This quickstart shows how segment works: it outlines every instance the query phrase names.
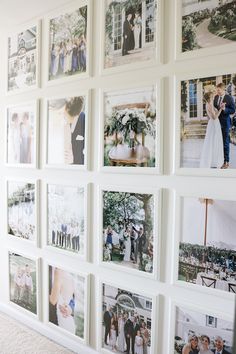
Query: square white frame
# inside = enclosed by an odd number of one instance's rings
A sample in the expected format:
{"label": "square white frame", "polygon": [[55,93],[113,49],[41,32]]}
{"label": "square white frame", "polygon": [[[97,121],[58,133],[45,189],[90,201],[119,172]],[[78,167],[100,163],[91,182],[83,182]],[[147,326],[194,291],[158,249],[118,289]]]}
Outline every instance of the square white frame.
{"label": "square white frame", "polygon": [[96,328],[97,336],[97,350],[101,353],[107,354],[111,354],[112,352],[102,346],[103,340],[103,325],[102,327],[103,319],[103,313],[102,309],[103,299],[103,284],[131,292],[135,294],[144,296],[152,300],[152,306],[151,319],[152,323],[151,334],[151,347],[150,354],[155,354],[156,352],[158,342],[157,338],[159,335],[159,325],[158,320],[157,322],[158,317],[159,295],[155,295],[154,293],[149,293],[137,290],[133,286],[127,287],[120,284],[120,282],[111,281],[104,279],[99,278],[97,280],[96,293],[98,294],[97,313],[97,324]]}
{"label": "square white frame", "polygon": [[[98,265],[108,269],[120,271],[122,272],[145,277],[150,279],[159,280],[160,278],[160,268],[161,264],[160,260],[161,250],[161,226],[162,220],[161,216],[162,204],[162,191],[161,189],[141,187],[135,187],[111,185],[108,186],[104,185],[99,185],[98,188],[98,201],[99,205],[98,218],[97,222],[99,231],[98,240],[99,240],[98,247],[97,261]],[[153,272],[149,273],[135,269],[124,266],[116,263],[103,261],[103,196],[103,191],[118,192],[138,193],[145,194],[152,194],[154,199],[153,222],[153,231],[154,235],[153,248],[154,253],[153,262]]]}
{"label": "square white frame", "polygon": [[[91,94],[90,89],[86,91],[78,91],[77,93],[69,91],[68,94],[49,97],[44,99],[44,116],[45,120],[44,123],[45,127],[44,132],[44,149],[45,147],[44,156],[44,161],[43,168],[50,168],[68,170],[73,170],[88,171],[90,167],[90,132],[91,110]],[[84,140],[85,138],[84,157],[84,165],[62,164],[48,164],[48,139],[49,135],[48,122],[49,124],[48,115],[48,102],[51,100],[61,99],[68,98],[77,97],[85,97],[85,133]]]}
{"label": "square white frame", "polygon": [[236,46],[236,45],[235,41],[232,41],[232,43],[221,45],[191,50],[192,51],[182,52],[182,0],[175,0],[175,34],[176,32],[175,41],[175,60],[180,61],[178,60],[193,59],[222,54],[230,52],[235,52]]}
{"label": "square white frame", "polygon": [[[42,204],[43,208],[42,208],[43,228],[43,247],[51,251],[51,252],[55,252],[59,255],[64,255],[68,257],[73,257],[80,260],[88,261],[88,254],[90,242],[89,236],[90,224],[90,185],[86,183],[78,183],[68,182],[59,181],[54,179],[50,181],[48,180],[42,182],[42,191],[43,195]],[[65,249],[61,249],[53,246],[48,243],[48,185],[53,185],[79,188],[83,188],[84,192],[84,254],[79,254],[81,253],[69,251]]]}
{"label": "square white frame", "polygon": [[[39,152],[39,104],[39,100],[31,100],[33,101],[28,101],[20,103],[13,105],[15,104],[5,106],[5,165],[8,167],[12,167],[32,169],[33,167],[34,169],[38,168]],[[34,138],[35,136],[34,143],[34,158],[35,162],[31,164],[23,163],[18,163],[14,164],[12,163],[8,163],[8,141],[9,121],[9,117],[8,113],[9,109],[18,108],[28,105],[32,106],[34,107],[35,117],[35,125]]]}
{"label": "square white frame", "polygon": [[[44,76],[44,79],[47,86],[58,85],[58,84],[74,82],[74,81],[82,79],[86,79],[90,77],[91,70],[92,56],[92,0],[74,0],[66,5],[54,10],[47,14],[44,19],[45,23],[45,35],[44,33],[45,40],[45,44],[44,59],[46,64],[46,68]],[[86,61],[86,72],[82,73],[78,73],[70,76],[66,76],[61,78],[57,78],[53,80],[49,80],[50,56],[50,20],[55,18],[66,13],[75,11],[82,7],[88,5],[87,12],[87,30]]]}
{"label": "square white frame", "polygon": [[[110,89],[99,89],[99,126],[100,124],[99,132],[100,130],[99,137],[100,135],[99,144],[99,170],[102,172],[116,173],[153,174],[162,174],[163,170],[163,121],[164,117],[162,116],[163,112],[163,82],[160,78],[157,82],[144,82],[139,86],[120,86]],[[156,128],[155,145],[155,167],[141,167],[109,166],[104,166],[104,135],[105,113],[105,94],[111,94],[114,92],[120,92],[129,90],[140,89],[152,88],[153,87],[155,91],[156,109],[156,122],[158,123]]]}
{"label": "square white frame", "polygon": [[[6,51],[5,49],[6,57],[6,62],[5,69],[6,67],[5,80],[5,89],[6,95],[14,95],[20,93],[28,92],[29,91],[34,90],[40,87],[41,69],[41,22],[40,20],[36,20],[24,24],[20,26],[15,27],[15,29],[8,33],[6,43]],[[34,26],[37,26],[36,47],[37,58],[36,63],[36,84],[25,88],[22,88],[11,90],[8,89],[8,72],[9,68],[8,67],[9,65],[8,60],[9,62],[8,53],[8,40],[11,36],[16,34],[18,32],[22,32]]]}
{"label": "square white frame", "polygon": [[[38,320],[41,320],[42,316],[42,307],[41,286],[41,260],[39,257],[28,255],[19,251],[11,249],[7,249],[8,255],[8,264],[7,268],[8,274],[8,304],[13,308],[25,315],[28,315]],[[27,258],[35,262],[36,266],[36,299],[37,313],[35,314],[28,310],[16,304],[12,301],[10,299],[11,292],[10,285],[10,253],[18,254],[22,257]]]}
{"label": "square white frame", "polygon": [[146,60],[140,61],[138,60],[133,63],[132,62],[127,64],[115,66],[110,68],[105,68],[105,12],[106,8],[105,5],[105,1],[102,1],[101,11],[100,28],[100,63],[99,67],[100,75],[107,75],[115,73],[120,73],[132,70],[136,70],[142,68],[149,68],[153,66],[160,66],[162,62],[163,52],[163,37],[161,34],[163,33],[164,23],[163,25],[164,1],[162,0],[156,0],[156,28],[155,35],[156,37],[154,53],[155,52],[153,59]]}
{"label": "square white frame", "polygon": [[[5,181],[5,188],[6,194],[5,199],[6,205],[5,203],[6,209],[6,225],[5,223],[6,237],[10,238],[9,239],[9,240],[13,240],[19,243],[19,246],[22,242],[22,246],[25,245],[32,245],[36,247],[39,246],[39,237],[40,233],[39,222],[39,181],[35,179],[30,178],[25,179],[27,178],[22,179],[10,177],[8,179],[6,176]],[[9,234],[8,231],[8,200],[9,182],[22,183],[31,183],[35,185],[35,240],[33,241],[29,240]]]}
{"label": "square white frame", "polygon": [[[60,335],[65,335],[69,338],[78,342],[84,345],[89,345],[89,334],[90,312],[90,273],[80,272],[74,270],[65,266],[60,261],[60,265],[56,263],[52,262],[48,260],[44,260],[44,269],[43,273],[44,277],[43,277],[46,282],[47,286],[44,287],[44,294],[43,292],[44,303],[43,314],[44,322],[47,326],[55,331],[59,331],[57,332],[62,334]],[[60,327],[54,324],[49,321],[49,266],[55,267],[78,276],[84,278],[85,301],[84,302],[84,339],[79,337]]]}
{"label": "square white frame", "polygon": [[170,324],[170,330],[169,349],[169,353],[171,354],[173,353],[175,340],[174,339],[175,335],[176,323],[176,309],[179,308],[189,309],[189,311],[193,311],[206,314],[217,318],[221,318],[228,321],[232,321],[232,322],[234,326],[234,318],[222,311],[216,311],[210,307],[209,312],[208,310],[209,306],[208,308],[206,305],[205,310],[202,305],[200,306],[196,305],[196,303],[191,303],[187,300],[183,302],[174,301],[170,302],[171,310],[171,317],[169,322]]}
{"label": "square white frame", "polygon": [[175,192],[175,226],[173,232],[173,241],[174,239],[172,251],[173,256],[172,281],[171,280],[172,285],[176,285],[180,288],[188,289],[197,292],[223,298],[230,300],[230,299],[234,299],[234,294],[229,292],[217,289],[213,289],[208,287],[190,283],[185,281],[178,280],[179,268],[179,245],[181,241],[181,198],[194,198],[198,199],[200,198],[207,199],[205,198],[216,200],[221,200],[236,201],[236,196],[235,198],[226,196],[222,197],[222,195],[214,193],[209,193],[201,194],[196,192],[187,193],[185,192],[181,193]]}
{"label": "square white frame", "polygon": [[173,94],[175,107],[174,118],[174,137],[173,152],[174,158],[173,173],[177,175],[194,176],[203,176],[226,177],[236,177],[236,168],[223,169],[205,168],[197,168],[180,167],[181,153],[181,143],[180,139],[181,125],[181,82],[188,80],[201,79],[214,76],[222,76],[227,74],[236,72],[236,68],[230,68],[222,73],[222,71],[211,69],[198,72],[194,74],[189,73],[181,75],[180,74],[174,77],[173,88]]}

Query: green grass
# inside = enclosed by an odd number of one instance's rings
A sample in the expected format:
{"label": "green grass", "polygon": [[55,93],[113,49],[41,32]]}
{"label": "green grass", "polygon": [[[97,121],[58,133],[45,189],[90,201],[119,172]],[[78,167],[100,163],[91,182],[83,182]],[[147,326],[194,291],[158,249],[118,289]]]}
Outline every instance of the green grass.
{"label": "green grass", "polygon": [[229,40],[236,41],[236,28],[233,28],[230,33],[223,25],[221,28],[216,28],[214,27],[210,24],[208,27],[208,29],[211,33],[216,35],[222,38],[228,39]]}

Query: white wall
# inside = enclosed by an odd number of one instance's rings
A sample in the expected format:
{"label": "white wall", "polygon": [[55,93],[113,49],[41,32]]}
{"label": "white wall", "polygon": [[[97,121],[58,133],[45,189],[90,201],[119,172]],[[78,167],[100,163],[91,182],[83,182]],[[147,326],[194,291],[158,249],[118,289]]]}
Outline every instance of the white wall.
{"label": "white wall", "polygon": [[[214,312],[219,311],[231,316],[233,309],[233,298],[221,293],[212,294],[202,289],[186,287],[172,284],[172,275],[177,266],[174,262],[175,241],[174,202],[174,192],[190,194],[193,192],[202,196],[210,194],[216,198],[236,198],[235,178],[199,177],[176,176],[172,174],[174,145],[174,114],[175,100],[179,93],[175,88],[175,75],[187,74],[190,76],[220,70],[227,72],[228,68],[235,68],[235,53],[222,54],[176,62],[174,58],[175,38],[175,15],[174,0],[163,0],[163,64],[135,71],[131,70],[119,74],[100,76],[99,69],[101,14],[100,12],[102,0],[95,0],[93,14],[93,52],[92,75],[89,79],[76,81],[61,85],[46,87],[44,78],[40,89],[23,94],[19,94],[12,96],[5,96],[4,81],[6,69],[3,59],[6,55],[6,47],[1,46],[0,69],[0,172],[0,270],[0,308],[32,327],[74,350],[82,354],[90,352],[73,341],[42,324],[24,315],[8,304],[8,272],[7,267],[8,261],[7,250],[11,249],[41,257],[43,266],[47,260],[78,270],[83,269],[92,274],[91,281],[90,340],[91,348],[96,348],[96,324],[98,303],[96,287],[98,278],[108,281],[117,281],[127,288],[131,285],[139,291],[160,295],[160,303],[157,320],[158,328],[155,332],[157,339],[156,353],[162,354],[173,353],[170,337],[173,320],[170,316],[171,312],[170,300],[182,303],[189,303]],[[46,118],[42,113],[43,102],[46,98],[66,93],[75,93],[81,89],[91,89],[92,93],[90,142],[91,148],[91,171],[85,172],[45,169],[29,170],[12,168],[8,168],[4,163],[5,127],[6,122],[4,109],[5,105],[38,98],[41,100],[40,130],[40,167],[43,161],[42,152]],[[27,244],[23,244],[18,240],[9,240],[6,235],[6,209],[5,186],[4,179],[8,177],[29,177],[36,178],[41,181],[62,182],[68,179],[72,182],[88,182],[92,184],[91,208],[90,261],[85,263],[65,255],[58,257],[58,253],[41,248],[35,249]],[[160,79],[163,85],[161,118],[163,125],[163,148],[164,174],[160,176],[152,175],[112,174],[99,172],[98,168],[99,124],[99,88],[114,89],[124,86],[133,85],[147,85]],[[133,275],[117,270],[110,270],[97,265],[98,239],[97,213],[98,211],[97,188],[99,184],[109,185],[131,186],[136,187],[145,186],[164,189],[162,211],[161,254],[161,281],[150,280],[138,275]],[[42,56],[42,73],[46,70],[45,56]],[[31,12],[26,14],[29,20],[36,15]],[[42,39],[42,50],[46,53],[45,43]],[[42,274],[42,285],[46,287],[44,275]],[[45,295],[42,299],[44,306],[47,302]],[[5,42],[5,37],[3,32],[1,43]],[[20,24],[23,20],[19,17],[16,21]],[[41,36],[44,40],[45,33]],[[24,6],[25,12],[28,8]]]}

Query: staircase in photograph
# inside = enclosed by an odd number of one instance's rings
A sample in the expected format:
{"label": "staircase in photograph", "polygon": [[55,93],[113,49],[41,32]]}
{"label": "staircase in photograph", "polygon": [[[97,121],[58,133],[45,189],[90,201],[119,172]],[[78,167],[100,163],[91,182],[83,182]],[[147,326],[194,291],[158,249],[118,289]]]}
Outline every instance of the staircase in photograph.
{"label": "staircase in photograph", "polygon": [[207,121],[204,120],[204,121],[195,120],[184,124],[184,138],[187,139],[204,139],[206,132],[207,125]]}

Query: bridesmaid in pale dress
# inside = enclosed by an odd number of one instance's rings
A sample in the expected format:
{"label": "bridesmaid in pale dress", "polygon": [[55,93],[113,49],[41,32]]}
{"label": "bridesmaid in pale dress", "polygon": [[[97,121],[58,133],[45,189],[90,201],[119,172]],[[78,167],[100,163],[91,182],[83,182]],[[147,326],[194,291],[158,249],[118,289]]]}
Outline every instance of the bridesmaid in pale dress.
{"label": "bridesmaid in pale dress", "polygon": [[142,339],[141,334],[139,330],[138,329],[137,334],[135,337],[135,349],[134,353],[137,354],[143,354],[143,337]]}
{"label": "bridesmaid in pale dress", "polygon": [[118,350],[122,352],[125,352],[125,343],[126,345],[124,330],[125,321],[124,316],[122,313],[119,317],[118,322]]}
{"label": "bridesmaid in pale dress", "polygon": [[143,321],[141,325],[141,329],[140,329],[143,340],[143,354],[148,354],[147,348],[148,349],[149,333],[147,327],[146,328],[146,323]]}

